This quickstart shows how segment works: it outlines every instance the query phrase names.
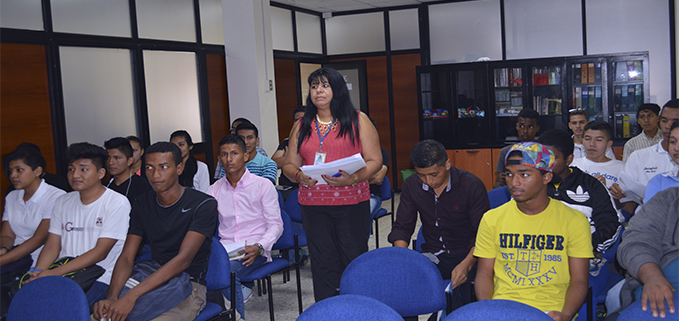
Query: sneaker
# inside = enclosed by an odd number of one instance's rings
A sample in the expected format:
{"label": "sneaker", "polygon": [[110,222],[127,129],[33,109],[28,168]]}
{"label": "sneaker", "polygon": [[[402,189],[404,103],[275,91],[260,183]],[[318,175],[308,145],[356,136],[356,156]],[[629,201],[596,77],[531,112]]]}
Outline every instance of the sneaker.
{"label": "sneaker", "polygon": [[241,285],[241,287],[243,295],[243,300],[244,304],[248,302],[253,296],[253,291],[249,288],[243,285]]}

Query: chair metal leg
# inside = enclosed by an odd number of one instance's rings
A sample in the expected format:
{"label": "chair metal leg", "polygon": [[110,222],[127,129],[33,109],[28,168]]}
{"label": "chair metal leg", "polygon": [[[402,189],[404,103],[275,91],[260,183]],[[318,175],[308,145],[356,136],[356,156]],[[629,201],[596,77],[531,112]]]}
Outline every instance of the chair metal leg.
{"label": "chair metal leg", "polygon": [[379,223],[378,219],[376,219],[374,220],[375,224],[375,236],[376,248],[379,248]]}
{"label": "chair metal leg", "polygon": [[234,300],[235,302],[236,294],[236,289],[234,285],[236,284],[236,276],[235,272],[231,272],[230,277],[230,282],[231,286],[230,287],[230,294],[232,299],[231,308],[231,313],[230,311],[231,316],[231,320],[236,320],[236,310]]}
{"label": "chair metal leg", "polygon": [[274,308],[272,292],[271,277],[271,275],[267,275],[266,279],[267,281],[268,294],[269,304],[270,320],[273,321],[274,321]]}
{"label": "chair metal leg", "polygon": [[267,285],[268,287],[267,283],[270,283],[270,279],[263,278],[265,279],[261,279],[262,283],[263,283],[262,286],[263,294],[267,294]]}
{"label": "chair metal leg", "polygon": [[258,296],[262,296],[262,285],[260,280],[258,280],[256,281],[258,292]]}
{"label": "chair metal leg", "polygon": [[[300,264],[300,259],[301,259],[299,255],[297,255],[295,259],[296,280],[297,284],[298,306],[300,316],[303,311],[302,297],[301,288]],[[295,250],[298,254],[299,252],[298,237],[295,233],[294,238]]]}

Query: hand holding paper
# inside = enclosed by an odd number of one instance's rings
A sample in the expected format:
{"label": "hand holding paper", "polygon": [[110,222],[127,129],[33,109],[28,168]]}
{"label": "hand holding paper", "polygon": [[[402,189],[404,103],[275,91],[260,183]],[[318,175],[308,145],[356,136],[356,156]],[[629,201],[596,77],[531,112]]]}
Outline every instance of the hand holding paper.
{"label": "hand holding paper", "polygon": [[324,175],[338,178],[337,174],[341,175],[340,170],[350,175],[351,175],[367,165],[359,152],[357,154],[320,165],[305,165],[300,168],[304,174],[319,182],[316,184],[328,184],[323,177]]}

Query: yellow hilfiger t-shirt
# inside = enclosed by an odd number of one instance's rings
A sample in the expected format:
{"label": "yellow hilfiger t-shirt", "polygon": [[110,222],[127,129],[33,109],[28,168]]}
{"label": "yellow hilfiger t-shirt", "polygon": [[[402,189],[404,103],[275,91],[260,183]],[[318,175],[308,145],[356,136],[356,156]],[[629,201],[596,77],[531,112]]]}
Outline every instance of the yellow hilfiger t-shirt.
{"label": "yellow hilfiger t-shirt", "polygon": [[536,215],[526,215],[519,210],[514,200],[485,213],[481,221],[476,239],[475,256],[483,258],[494,258],[494,290],[493,299],[504,299],[518,301],[535,307],[543,311],[562,310],[570,280],[568,257],[593,258],[590,225],[585,216],[558,201],[551,199],[548,207],[542,212]]}

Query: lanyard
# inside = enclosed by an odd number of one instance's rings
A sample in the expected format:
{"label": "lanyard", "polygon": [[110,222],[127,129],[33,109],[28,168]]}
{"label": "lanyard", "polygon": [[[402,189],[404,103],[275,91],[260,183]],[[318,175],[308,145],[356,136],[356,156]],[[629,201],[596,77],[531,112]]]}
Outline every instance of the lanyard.
{"label": "lanyard", "polygon": [[320,150],[321,152],[324,139],[326,138],[333,125],[335,121],[335,119],[333,119],[333,120],[326,131],[322,138],[321,135],[319,126],[319,122],[317,118],[316,120],[316,125],[317,131],[319,138],[320,145],[319,146],[319,152]]}

